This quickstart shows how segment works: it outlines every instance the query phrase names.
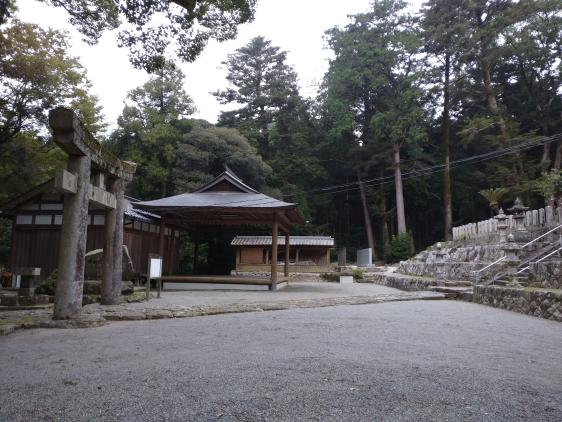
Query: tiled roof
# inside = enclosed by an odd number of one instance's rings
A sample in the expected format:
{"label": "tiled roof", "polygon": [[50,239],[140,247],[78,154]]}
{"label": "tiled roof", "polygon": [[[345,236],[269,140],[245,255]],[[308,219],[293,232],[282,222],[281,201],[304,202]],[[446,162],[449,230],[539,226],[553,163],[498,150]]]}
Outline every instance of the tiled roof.
{"label": "tiled roof", "polygon": [[181,208],[202,208],[206,207],[225,208],[293,208],[295,204],[284,202],[263,194],[246,193],[238,192],[210,192],[206,193],[186,193],[156,200],[139,202],[139,207],[146,209],[152,209],[157,210]]}
{"label": "tiled roof", "polygon": [[[325,246],[334,247],[334,239],[329,236],[290,236],[290,246]],[[272,242],[272,236],[237,236],[232,240],[231,245],[236,246],[271,246]],[[285,245],[285,236],[278,236],[278,245]]]}
{"label": "tiled roof", "polygon": [[126,197],[127,206],[126,207],[124,213],[126,217],[131,219],[135,221],[139,221],[149,223],[158,223],[160,219],[160,216],[143,210],[137,209],[133,204],[138,200],[134,200],[131,198]]}

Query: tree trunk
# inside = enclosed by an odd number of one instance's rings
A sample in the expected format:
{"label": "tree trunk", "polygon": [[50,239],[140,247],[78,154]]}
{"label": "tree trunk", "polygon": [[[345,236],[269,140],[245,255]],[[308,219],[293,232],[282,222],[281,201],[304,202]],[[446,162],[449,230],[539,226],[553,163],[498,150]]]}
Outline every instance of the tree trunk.
{"label": "tree trunk", "polygon": [[[387,244],[390,237],[389,229],[388,216],[386,204],[386,197],[385,188],[382,182],[379,187],[378,193],[379,199],[379,213],[381,217],[380,239],[381,253],[384,257],[386,244]],[[384,176],[384,170],[380,168],[380,174],[381,180]]]}
{"label": "tree trunk", "polygon": [[557,146],[556,151],[554,165],[554,169],[557,169],[555,170],[560,171],[562,163],[562,141],[559,141]]}
{"label": "tree trunk", "polygon": [[491,81],[491,77],[490,64],[487,58],[481,57],[480,61],[483,85],[486,98],[490,111],[493,115],[496,123],[500,131],[502,145],[503,143],[504,147],[508,137],[507,127],[504,119],[499,110],[496,98]]}
{"label": "tree trunk", "polygon": [[450,104],[450,55],[447,51],[445,58],[445,70],[444,93],[443,120],[442,124],[443,140],[444,169],[443,180],[443,202],[444,224],[444,237],[446,241],[452,240],[452,196],[451,189],[450,166],[450,115],[449,110]]}
{"label": "tree trunk", "polygon": [[402,178],[400,164],[400,148],[398,145],[394,145],[393,157],[394,165],[395,186],[396,200],[397,224],[397,231],[398,235],[405,234],[406,232],[405,210],[404,205],[404,198],[403,193]]}
{"label": "tree trunk", "polygon": [[540,164],[541,168],[541,173],[545,176],[548,172],[551,160],[550,161],[551,144],[549,143],[545,143],[543,147],[543,153],[542,155]]}
{"label": "tree trunk", "polygon": [[365,224],[366,235],[368,243],[368,247],[371,248],[373,259],[375,255],[375,245],[372,228],[370,214],[368,208],[364,187],[359,170],[357,170],[357,176],[360,193],[363,211],[364,216]]}

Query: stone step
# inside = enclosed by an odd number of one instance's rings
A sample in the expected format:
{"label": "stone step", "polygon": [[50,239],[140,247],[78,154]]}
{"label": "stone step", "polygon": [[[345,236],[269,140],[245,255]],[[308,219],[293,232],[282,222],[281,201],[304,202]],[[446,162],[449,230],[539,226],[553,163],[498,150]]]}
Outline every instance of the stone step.
{"label": "stone step", "polygon": [[0,305],[4,307],[25,307],[41,305],[48,305],[50,302],[49,296],[45,295],[24,296],[20,296],[12,294],[10,295],[4,295],[0,296]]}
{"label": "stone step", "polygon": [[468,281],[445,281],[443,284],[444,286],[449,287],[472,287],[472,282]]}
{"label": "stone step", "polygon": [[446,298],[455,299],[472,300],[472,287],[468,288],[469,287],[454,287],[438,286],[434,286],[427,289],[427,290],[441,293],[445,293]]}

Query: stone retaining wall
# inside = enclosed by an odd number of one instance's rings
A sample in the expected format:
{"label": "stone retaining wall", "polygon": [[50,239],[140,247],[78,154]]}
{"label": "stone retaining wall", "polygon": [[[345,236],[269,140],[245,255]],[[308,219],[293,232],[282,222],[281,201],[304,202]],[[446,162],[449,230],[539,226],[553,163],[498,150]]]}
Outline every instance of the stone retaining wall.
{"label": "stone retaining wall", "polygon": [[531,264],[529,278],[529,282],[534,285],[539,285],[544,288],[557,289],[562,289],[562,262],[541,262]]}
{"label": "stone retaining wall", "polygon": [[562,290],[552,290],[533,288],[513,288],[494,286],[475,286],[474,291],[473,302],[513,311],[542,318],[555,320],[562,322]]}
{"label": "stone retaining wall", "polygon": [[[470,280],[472,271],[478,270],[497,260],[504,255],[503,245],[499,244],[487,245],[471,245],[458,247],[453,245],[445,244],[444,248],[440,249],[432,247],[420,253],[409,260],[400,262],[398,272],[409,275],[433,277],[445,280]],[[489,271],[497,272],[501,270],[500,266],[495,266]]]}
{"label": "stone retaining wall", "polygon": [[429,287],[432,287],[440,285],[437,280],[425,279],[414,277],[410,277],[402,275],[380,274],[375,274],[363,282],[370,282],[407,291],[416,291],[425,290]]}

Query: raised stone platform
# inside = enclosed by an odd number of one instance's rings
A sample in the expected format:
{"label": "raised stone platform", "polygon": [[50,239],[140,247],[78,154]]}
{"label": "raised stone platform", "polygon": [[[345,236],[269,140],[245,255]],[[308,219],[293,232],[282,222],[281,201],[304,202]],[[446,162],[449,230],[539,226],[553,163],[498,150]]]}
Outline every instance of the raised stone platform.
{"label": "raised stone platform", "polygon": [[[479,270],[503,256],[504,252],[501,244],[471,245],[458,246],[456,243],[451,242],[444,243],[441,249],[437,248],[435,245],[420,253],[414,257],[408,260],[400,262],[397,271],[403,274],[428,277],[449,280],[460,280],[458,281],[470,280],[472,271]],[[499,266],[495,266],[491,271],[498,271]]]}
{"label": "raised stone platform", "polygon": [[479,285],[474,287],[474,293],[473,302],[522,313],[538,317],[562,322],[562,289],[518,288]]}

